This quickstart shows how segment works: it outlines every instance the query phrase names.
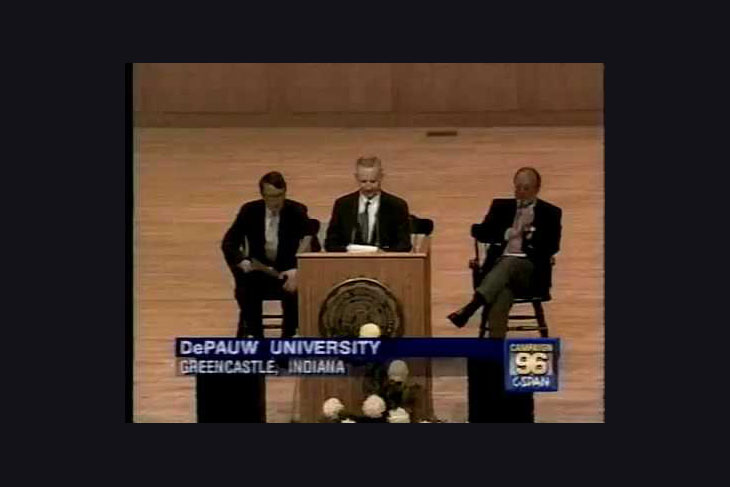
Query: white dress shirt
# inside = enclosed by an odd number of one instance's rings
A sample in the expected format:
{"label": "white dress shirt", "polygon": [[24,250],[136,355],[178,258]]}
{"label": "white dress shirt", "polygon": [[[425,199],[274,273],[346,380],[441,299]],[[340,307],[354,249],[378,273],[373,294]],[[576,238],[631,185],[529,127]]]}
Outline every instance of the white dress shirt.
{"label": "white dress shirt", "polygon": [[278,249],[278,237],[280,214],[278,213],[274,214],[267,206],[266,210],[265,223],[265,251],[268,259],[272,261],[272,262],[276,260]]}
{"label": "white dress shirt", "polygon": [[531,224],[534,219],[534,211],[536,200],[533,200],[523,208],[519,208],[519,200],[514,221],[513,226],[505,231],[504,239],[508,242],[502,255],[507,256],[526,257],[525,253],[521,251],[522,247],[522,241],[523,237],[522,234],[515,238],[509,241],[508,235],[510,229],[514,228],[520,219],[522,214],[526,213],[522,218]]}

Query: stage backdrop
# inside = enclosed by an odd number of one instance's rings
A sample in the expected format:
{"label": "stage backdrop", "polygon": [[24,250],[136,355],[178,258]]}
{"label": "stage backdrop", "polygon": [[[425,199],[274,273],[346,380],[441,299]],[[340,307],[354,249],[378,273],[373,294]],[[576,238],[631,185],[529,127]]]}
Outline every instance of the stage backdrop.
{"label": "stage backdrop", "polygon": [[142,127],[413,127],[483,127],[513,125],[603,125],[603,65],[599,63],[258,63],[241,64],[221,63],[186,63],[152,64],[134,64],[134,123]]}

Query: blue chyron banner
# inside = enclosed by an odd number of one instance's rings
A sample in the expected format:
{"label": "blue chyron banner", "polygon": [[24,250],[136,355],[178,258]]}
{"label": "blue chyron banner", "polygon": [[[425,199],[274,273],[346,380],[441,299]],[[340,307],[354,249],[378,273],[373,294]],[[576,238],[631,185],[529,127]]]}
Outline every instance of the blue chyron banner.
{"label": "blue chyron banner", "polygon": [[[558,391],[558,361],[561,342],[556,338],[479,339],[475,338],[331,338],[243,339],[223,337],[178,337],[175,342],[175,355],[178,359],[181,375],[203,373],[246,373],[299,375],[304,373],[316,375],[343,375],[347,364],[367,362],[385,362],[396,359],[425,357],[430,358],[458,357],[484,360],[503,364],[505,373],[505,390],[516,392]],[[288,368],[281,366],[288,359],[290,363]],[[302,364],[295,360],[310,360]],[[299,372],[305,368],[310,372]]]}

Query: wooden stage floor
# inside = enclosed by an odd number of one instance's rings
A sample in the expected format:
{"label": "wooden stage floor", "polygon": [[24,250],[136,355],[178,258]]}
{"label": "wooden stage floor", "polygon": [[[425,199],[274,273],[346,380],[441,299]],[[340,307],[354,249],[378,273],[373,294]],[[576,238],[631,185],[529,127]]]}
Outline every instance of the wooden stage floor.
{"label": "wooden stage floor", "polygon": [[[413,214],[435,220],[435,231],[432,240],[432,328],[434,336],[476,337],[477,316],[464,329],[458,330],[444,317],[471,296],[469,261],[474,250],[469,225],[482,219],[492,197],[511,197],[511,177],[518,167],[531,164],[543,173],[543,187],[540,197],[563,208],[563,234],[554,274],[553,300],[545,305],[552,335],[562,339],[561,388],[559,392],[535,394],[537,422],[603,422],[604,399],[604,155],[602,127],[509,127],[501,128],[461,128],[457,137],[427,137],[425,128],[307,128],[135,129],[135,220],[134,422],[195,422],[194,379],[175,374],[174,338],[178,336],[232,336],[236,330],[237,308],[233,295],[233,282],[220,251],[220,242],[242,203],[258,197],[257,181],[267,170],[281,170],[289,185],[288,196],[308,205],[312,217],[328,221],[334,198],[354,190],[354,161],[361,155],[375,154],[382,159],[386,174],[383,188],[406,199]],[[467,416],[465,376],[434,377],[434,405],[437,416],[450,422],[464,422]],[[269,422],[289,422],[294,390],[294,379],[270,378],[267,387]]]}

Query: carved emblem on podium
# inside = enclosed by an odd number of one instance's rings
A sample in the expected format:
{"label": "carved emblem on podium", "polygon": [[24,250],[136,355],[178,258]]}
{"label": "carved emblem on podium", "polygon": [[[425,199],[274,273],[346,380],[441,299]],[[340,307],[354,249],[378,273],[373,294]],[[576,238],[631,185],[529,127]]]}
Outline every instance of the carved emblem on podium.
{"label": "carved emblem on podium", "polygon": [[380,327],[382,336],[387,337],[397,337],[402,336],[403,332],[401,308],[395,296],[382,284],[377,280],[366,278],[354,278],[341,282],[332,288],[321,307],[319,317],[319,333],[325,337],[358,337],[360,326],[367,323],[375,323]]}

